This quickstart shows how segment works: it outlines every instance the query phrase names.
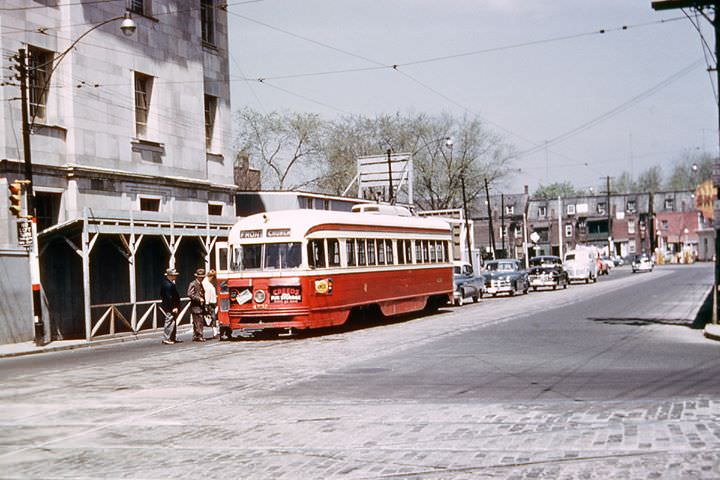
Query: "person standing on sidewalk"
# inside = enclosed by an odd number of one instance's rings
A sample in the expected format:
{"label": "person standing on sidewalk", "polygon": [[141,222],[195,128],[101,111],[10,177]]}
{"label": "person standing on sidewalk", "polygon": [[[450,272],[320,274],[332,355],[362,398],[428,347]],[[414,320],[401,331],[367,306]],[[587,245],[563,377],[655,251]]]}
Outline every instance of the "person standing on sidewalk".
{"label": "person standing on sidewalk", "polygon": [[164,325],[164,337],[161,343],[170,345],[182,342],[176,338],[177,329],[176,320],[179,312],[180,304],[180,297],[175,282],[179,273],[173,268],[168,268],[165,273],[165,277],[162,282],[160,294],[161,300],[161,308],[164,313],[165,318]]}
{"label": "person standing on sidewalk", "polygon": [[217,295],[215,285],[216,271],[212,269],[207,272],[206,278],[201,282],[205,292],[205,300],[207,312],[206,313],[209,317],[211,321],[209,326],[212,328],[213,338],[219,338],[217,320]]}
{"label": "person standing on sidewalk", "polygon": [[189,284],[187,295],[190,299],[190,309],[193,326],[193,341],[201,342],[205,342],[204,335],[205,298],[205,293],[202,282],[205,277],[205,270],[200,268],[195,271],[195,280]]}

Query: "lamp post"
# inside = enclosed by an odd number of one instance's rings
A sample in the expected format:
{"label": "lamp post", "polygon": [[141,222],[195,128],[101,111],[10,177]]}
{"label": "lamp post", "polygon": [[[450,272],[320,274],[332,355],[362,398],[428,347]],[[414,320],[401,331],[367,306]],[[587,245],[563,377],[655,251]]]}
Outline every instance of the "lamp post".
{"label": "lamp post", "polygon": [[[35,330],[35,343],[39,345],[45,344],[45,336],[49,329],[45,328],[47,321],[43,321],[41,305],[41,290],[38,241],[37,234],[37,217],[35,197],[34,192],[30,135],[34,118],[29,120],[28,101],[28,80],[30,76],[25,49],[19,49],[18,54],[14,56],[20,82],[21,96],[21,110],[24,164],[25,170],[27,216],[31,221],[32,241],[30,259],[30,272],[32,288],[33,317]],[[136,25],[128,11],[123,15],[111,18],[93,26],[82,34],[68,47],[53,60],[54,65],[50,69],[39,96],[44,96],[49,86],[52,75],[69,52],[86,36],[101,26],[121,20],[120,30],[127,36],[132,35],[136,29]],[[38,67],[48,67],[47,63]]]}

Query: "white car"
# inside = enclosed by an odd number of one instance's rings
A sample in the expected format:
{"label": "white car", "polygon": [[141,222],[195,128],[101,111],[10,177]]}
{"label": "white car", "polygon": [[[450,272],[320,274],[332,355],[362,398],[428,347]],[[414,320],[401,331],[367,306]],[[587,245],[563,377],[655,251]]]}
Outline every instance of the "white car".
{"label": "white car", "polygon": [[634,256],[632,263],[632,269],[633,273],[644,271],[649,272],[653,270],[654,264],[651,258],[646,254],[642,254]]}

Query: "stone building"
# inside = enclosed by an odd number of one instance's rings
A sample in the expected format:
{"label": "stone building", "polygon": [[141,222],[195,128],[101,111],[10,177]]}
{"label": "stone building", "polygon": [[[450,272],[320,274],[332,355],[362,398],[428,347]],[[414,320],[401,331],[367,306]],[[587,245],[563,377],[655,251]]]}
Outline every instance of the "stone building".
{"label": "stone building", "polygon": [[[106,2],[61,0],[51,2],[7,0],[0,20],[3,84],[0,94],[0,183],[25,178],[19,87],[10,69],[17,61],[9,57],[23,48],[28,56],[31,153],[38,219],[44,304],[49,321],[45,335],[54,338],[87,337],[123,331],[135,332],[155,325],[158,284],[167,266],[174,266],[181,272],[180,291],[190,281],[195,268],[211,264],[209,252],[215,240],[223,236],[235,218],[235,176],[232,150],[227,25],[227,16],[219,1],[136,0]],[[2,207],[0,215],[0,245],[8,251],[16,249],[15,219]],[[128,13],[136,25],[134,34],[127,36],[119,27]]]}

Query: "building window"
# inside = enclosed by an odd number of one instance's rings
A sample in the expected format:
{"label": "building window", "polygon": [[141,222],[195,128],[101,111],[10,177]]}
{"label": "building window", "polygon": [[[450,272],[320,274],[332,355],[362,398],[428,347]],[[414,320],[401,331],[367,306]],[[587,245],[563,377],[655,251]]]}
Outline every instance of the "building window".
{"label": "building window", "polygon": [[508,215],[514,215],[514,205],[506,205],[505,208],[505,213]]}
{"label": "building window", "polygon": [[571,224],[567,224],[564,226],[565,230],[565,237],[567,238],[571,238],[573,234],[573,228]]}
{"label": "building window", "polygon": [[201,0],[201,19],[202,41],[213,46],[215,43],[215,13],[213,4],[214,0]]}
{"label": "building window", "polygon": [[627,204],[626,209],[629,213],[635,213],[637,210],[636,201],[634,200],[628,200]]}
{"label": "building window", "polygon": [[160,210],[160,198],[140,197],[139,202],[141,212],[142,211],[159,212]]}
{"label": "building window", "polygon": [[600,214],[605,214],[607,211],[607,206],[605,202],[598,202],[597,205],[597,213]]}
{"label": "building window", "polygon": [[672,198],[666,198],[664,202],[665,211],[666,210],[674,210],[674,199]]}
{"label": "building window", "polygon": [[151,16],[151,0],[128,0],[128,6],[127,8],[130,12],[145,16]]}
{"label": "building window", "polygon": [[636,232],[636,224],[634,220],[629,220],[627,224],[628,228],[628,234],[635,234]]}
{"label": "building window", "polygon": [[223,212],[223,204],[209,203],[208,206],[208,215],[213,216],[222,216]]}
{"label": "building window", "polygon": [[37,221],[37,227],[40,232],[58,223],[62,196],[61,193],[47,192],[36,192],[35,194]]}
{"label": "building window", "polygon": [[135,72],[135,114],[136,136],[140,138],[147,136],[147,128],[152,91],[153,77],[137,72]]}
{"label": "building window", "polygon": [[574,204],[568,204],[566,208],[566,211],[568,215],[573,215],[576,213],[576,209]]}
{"label": "building window", "polygon": [[31,118],[44,120],[46,117],[46,111],[48,91],[48,85],[54,56],[53,52],[30,46],[29,45],[28,50],[29,57],[28,61],[29,99],[29,109]]}
{"label": "building window", "polygon": [[217,107],[217,97],[209,95],[205,95],[204,99],[205,115],[205,136],[206,150],[211,152],[215,126]]}
{"label": "building window", "polygon": [[547,207],[545,206],[539,206],[538,209],[538,215],[539,217],[543,217],[547,216]]}

